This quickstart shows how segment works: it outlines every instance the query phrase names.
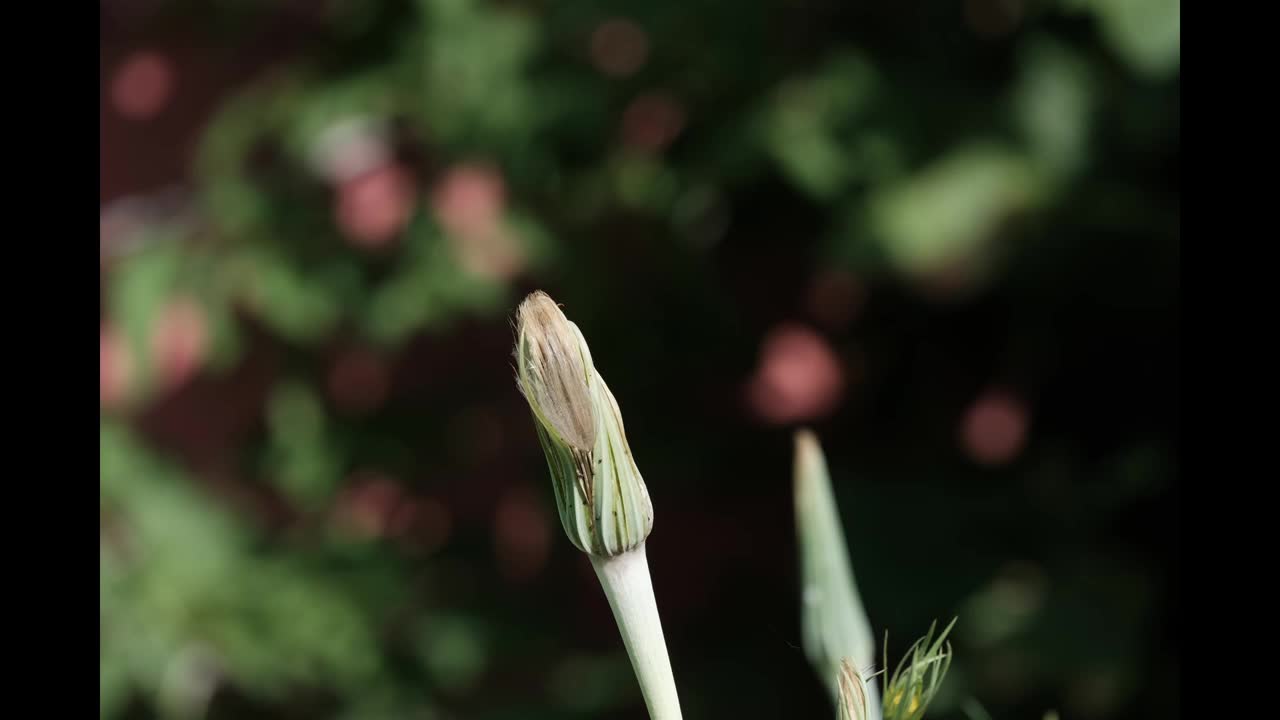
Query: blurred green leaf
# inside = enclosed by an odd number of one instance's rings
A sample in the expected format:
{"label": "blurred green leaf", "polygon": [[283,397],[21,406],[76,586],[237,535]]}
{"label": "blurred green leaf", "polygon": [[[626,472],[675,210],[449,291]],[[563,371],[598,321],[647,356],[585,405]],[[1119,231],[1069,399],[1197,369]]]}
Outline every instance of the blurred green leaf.
{"label": "blurred green leaf", "polygon": [[426,25],[426,42],[415,42],[421,57],[423,87],[420,92],[420,109],[428,130],[449,143],[482,142],[501,146],[516,142],[532,130],[532,121],[537,117],[536,100],[525,78],[525,67],[538,47],[538,34],[529,19],[516,11],[470,0],[418,0]]}
{"label": "blurred green leaf", "polygon": [[[831,199],[851,180],[861,177],[868,169],[856,163],[857,155],[849,144],[849,132],[856,130],[857,117],[872,99],[876,86],[876,78],[870,65],[855,55],[843,54],[831,59],[816,75],[790,79],[778,90],[774,98],[766,127],[768,147],[790,179],[807,192],[820,199]],[[880,146],[870,149],[874,156]]]}
{"label": "blurred green leaf", "polygon": [[489,658],[485,637],[475,622],[458,615],[438,615],[427,620],[422,626],[419,643],[421,657],[433,680],[443,689],[454,692],[471,688],[488,666]]}
{"label": "blurred green leaf", "polygon": [[615,654],[600,656],[571,656],[565,659],[554,668],[548,683],[548,689],[558,705],[578,713],[598,715],[618,708],[621,703],[634,701],[638,693],[633,670],[625,655]]}
{"label": "blurred green leaf", "polygon": [[1022,76],[1015,91],[1015,110],[1020,127],[1045,175],[1057,178],[1069,178],[1078,172],[1090,155],[1088,146],[1091,116],[1094,102],[1089,67],[1067,47],[1049,40],[1041,39],[1031,45],[1022,64]]}
{"label": "blurred green leaf", "polygon": [[330,500],[341,478],[342,458],[327,425],[325,412],[320,399],[306,384],[298,381],[281,382],[273,391],[268,401],[268,424],[272,435],[268,463],[268,473],[289,498],[307,510],[315,510]]}
{"label": "blurred green leaf", "polygon": [[1155,79],[1165,79],[1178,70],[1180,59],[1180,0],[1072,0],[1069,4],[1089,9],[1100,22],[1103,35],[1115,50],[1137,73]]}
{"label": "blurred green leaf", "polygon": [[988,144],[971,144],[950,153],[911,177],[876,190],[868,200],[871,225],[891,260],[901,272],[911,275],[937,273],[957,263],[967,267],[975,263],[980,269],[990,261],[993,244],[1006,222],[1035,207],[1043,200],[1045,191],[1042,181],[1025,157],[1008,149]]}

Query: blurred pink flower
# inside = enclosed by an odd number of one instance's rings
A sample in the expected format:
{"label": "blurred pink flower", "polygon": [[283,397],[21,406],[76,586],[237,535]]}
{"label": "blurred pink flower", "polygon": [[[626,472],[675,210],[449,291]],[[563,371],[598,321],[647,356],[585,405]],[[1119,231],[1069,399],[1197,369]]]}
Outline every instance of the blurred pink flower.
{"label": "blurred pink flower", "polygon": [[458,235],[482,235],[492,231],[499,223],[504,213],[506,201],[506,190],[504,178],[497,169],[489,165],[473,164],[462,164],[449,169],[436,184],[432,194],[432,207],[439,222],[448,233]]}
{"label": "blurred pink flower", "polygon": [[121,116],[134,120],[147,120],[159,114],[170,101],[174,82],[171,62],[161,54],[150,51],[141,51],[128,56],[116,69],[111,80],[110,95],[112,106]]}
{"label": "blurred pink flower", "polygon": [[404,500],[391,515],[389,531],[416,550],[429,553],[438,549],[446,543],[452,531],[452,520],[448,509],[439,501],[429,498]]}
{"label": "blurred pink flower", "polygon": [[415,183],[413,178],[403,167],[389,163],[339,184],[336,211],[336,222],[343,233],[355,246],[365,249],[377,249],[386,246],[403,230],[413,213],[415,202]]}
{"label": "blurred pink flower", "polygon": [[153,322],[151,333],[151,346],[152,362],[164,387],[175,387],[185,383],[199,368],[207,355],[209,340],[209,329],[204,311],[198,303],[189,298],[181,297],[170,300],[162,309]]}
{"label": "blurred pink flower", "polygon": [[1022,449],[1025,443],[1028,423],[1028,411],[1025,405],[1018,397],[1003,389],[992,389],[985,392],[970,406],[962,422],[961,433],[963,447],[974,461],[987,465],[1001,465],[1013,460]]}
{"label": "blurred pink flower", "polygon": [[506,187],[502,174],[492,166],[476,164],[463,164],[450,169],[437,183],[432,193],[432,209],[439,223],[446,233],[457,258],[466,270],[480,276],[499,279],[510,279],[524,268],[524,257],[515,237],[504,223],[506,204]]}
{"label": "blurred pink flower", "polygon": [[622,135],[625,144],[652,152],[657,152],[666,148],[683,130],[685,117],[683,108],[679,101],[667,93],[656,92],[642,95],[634,99],[624,111],[622,122]]}
{"label": "blurred pink flower", "polygon": [[646,63],[649,52],[649,43],[647,33],[633,21],[623,18],[615,18],[602,22],[591,35],[590,47],[593,64],[603,74],[616,77],[623,77],[631,75],[638,71]]}
{"label": "blurred pink flower", "polygon": [[374,472],[362,472],[349,481],[350,485],[338,498],[336,508],[336,520],[344,528],[366,538],[381,538],[390,530],[393,517],[403,499],[403,493],[398,483],[390,477]]}
{"label": "blurred pink flower", "polygon": [[108,325],[103,325],[100,330],[100,406],[106,408],[116,408],[123,404],[129,394],[133,380],[134,366],[132,354],[126,341],[114,328]]}
{"label": "blurred pink flower", "polygon": [[811,420],[829,413],[838,405],[845,383],[844,371],[836,355],[825,340],[810,329],[794,325],[784,325],[773,330],[766,338],[762,348],[759,366],[749,386],[749,399],[756,412],[769,423],[783,424]]}

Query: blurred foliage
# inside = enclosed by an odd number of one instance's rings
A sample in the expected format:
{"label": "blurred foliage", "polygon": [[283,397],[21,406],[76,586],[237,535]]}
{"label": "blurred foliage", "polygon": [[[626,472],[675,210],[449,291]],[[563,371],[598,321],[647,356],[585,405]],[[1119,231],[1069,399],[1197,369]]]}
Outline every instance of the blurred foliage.
{"label": "blurred foliage", "polygon": [[[682,700],[690,717],[810,717],[829,712],[828,699],[802,658],[789,486],[789,436],[759,417],[748,397],[762,336],[789,319],[820,327],[848,382],[839,411],[817,418],[868,613],[895,638],[918,637],[933,618],[958,615],[954,664],[929,714],[957,719],[972,695],[995,717],[1175,718],[1179,668],[1167,650],[1175,489],[1180,7],[1177,0],[968,0],[963,3],[682,3],[437,0],[268,4],[223,1],[117,7],[123,34],[195,27],[218,57],[234,57],[264,26],[282,22],[302,38],[297,49],[222,101],[202,131],[185,195],[129,199],[104,210],[101,463],[101,700],[103,717],[511,718],[642,717],[643,708],[602,597],[556,529],[541,455],[511,378],[508,314],[525,291],[541,286],[571,309],[615,387],[657,514],[649,552]],[[1028,437],[1016,459],[988,466],[965,454],[958,436],[967,408],[991,385],[1013,386],[1030,414]]]}

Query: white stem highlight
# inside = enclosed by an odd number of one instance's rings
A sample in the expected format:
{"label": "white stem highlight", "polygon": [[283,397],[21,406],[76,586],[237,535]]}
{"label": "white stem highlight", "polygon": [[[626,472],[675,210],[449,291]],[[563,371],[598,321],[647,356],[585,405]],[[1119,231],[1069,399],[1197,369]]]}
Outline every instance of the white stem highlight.
{"label": "white stem highlight", "polygon": [[652,586],[643,542],[635,548],[610,558],[590,557],[613,613],[642,691],[651,720],[681,720],[682,715]]}

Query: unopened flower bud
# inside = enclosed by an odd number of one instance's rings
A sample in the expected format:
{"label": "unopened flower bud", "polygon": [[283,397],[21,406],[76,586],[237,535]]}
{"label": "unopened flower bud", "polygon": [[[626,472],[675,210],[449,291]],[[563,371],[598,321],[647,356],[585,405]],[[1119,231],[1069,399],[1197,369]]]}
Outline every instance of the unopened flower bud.
{"label": "unopened flower bud", "polygon": [[517,310],[517,340],[516,351],[518,384],[533,413],[536,429],[548,462],[560,518],[570,540],[582,551],[597,557],[611,557],[641,545],[652,530],[653,512],[647,490],[629,449],[617,403],[594,365],[586,342],[576,325],[568,320],[550,297],[539,291],[529,295]]}

